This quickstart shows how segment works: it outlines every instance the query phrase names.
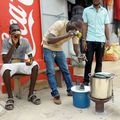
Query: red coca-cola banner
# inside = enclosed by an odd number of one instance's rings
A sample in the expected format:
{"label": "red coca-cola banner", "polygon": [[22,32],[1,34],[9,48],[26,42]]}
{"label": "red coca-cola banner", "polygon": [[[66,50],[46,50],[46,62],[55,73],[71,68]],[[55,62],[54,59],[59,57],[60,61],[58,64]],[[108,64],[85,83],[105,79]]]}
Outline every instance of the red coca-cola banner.
{"label": "red coca-cola banner", "polygon": [[[22,36],[28,38],[28,39],[30,42],[33,49],[33,54],[35,58],[35,60],[39,61],[42,57],[41,38],[41,27],[40,10],[40,0],[1,0],[0,7],[0,32],[1,42],[5,38],[9,36],[9,25],[12,23],[17,23],[19,24],[21,28],[21,32]],[[0,48],[1,50],[1,45]]]}
{"label": "red coca-cola banner", "polygon": [[[41,34],[41,26],[40,9],[40,0],[0,0],[0,69],[2,64],[1,55],[1,44],[3,39],[9,37],[9,25],[12,23],[18,23],[20,25],[21,29],[22,38],[23,37],[29,38],[28,39],[33,49],[33,53],[35,60],[39,62],[39,61],[42,57],[42,52],[41,43],[42,39]],[[0,75],[0,82],[2,82],[2,79]]]}

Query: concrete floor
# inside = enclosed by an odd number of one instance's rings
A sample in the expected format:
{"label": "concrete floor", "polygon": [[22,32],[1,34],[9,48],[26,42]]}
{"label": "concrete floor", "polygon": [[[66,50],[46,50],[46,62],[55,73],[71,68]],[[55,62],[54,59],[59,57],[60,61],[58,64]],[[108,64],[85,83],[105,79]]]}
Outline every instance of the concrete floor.
{"label": "concrete floor", "polygon": [[44,89],[36,92],[36,94],[41,98],[41,102],[43,102],[39,105],[38,106],[34,105],[26,100],[28,91],[27,88],[24,92],[24,98],[20,100],[16,98],[15,99],[15,107],[13,111],[7,111],[2,107],[1,106],[4,106],[7,96],[6,94],[2,94],[0,93],[0,120],[120,120],[120,61],[116,61],[118,62],[104,62],[103,65],[103,70],[109,72],[115,73],[114,84],[114,102],[111,100],[104,105],[105,107],[105,111],[103,114],[99,114],[95,112],[95,103],[91,101],[90,103],[90,107],[88,108],[83,109],[77,108],[73,106],[73,98],[66,95],[66,91],[64,81],[63,84],[64,88],[59,88],[59,89],[61,96],[62,104],[60,105],[55,105],[52,100],[52,98],[50,95],[50,89]]}

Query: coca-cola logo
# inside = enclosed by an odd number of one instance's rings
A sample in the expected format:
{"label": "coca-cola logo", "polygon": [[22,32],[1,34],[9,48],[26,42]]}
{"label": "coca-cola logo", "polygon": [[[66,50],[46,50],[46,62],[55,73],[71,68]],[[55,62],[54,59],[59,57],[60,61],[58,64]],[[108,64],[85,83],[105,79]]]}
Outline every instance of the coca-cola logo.
{"label": "coca-cola logo", "polygon": [[[18,23],[21,27],[21,35],[24,36],[28,34],[30,34],[30,38],[32,43],[33,51],[33,55],[35,55],[36,51],[36,47],[34,38],[33,33],[33,27],[35,20],[34,22],[33,13],[34,11],[32,7],[34,3],[34,0],[17,0],[17,4],[17,5],[13,3],[16,3],[16,1],[14,0],[9,0],[9,9],[8,11],[11,17],[10,21],[9,19],[9,24],[16,23]],[[5,32],[3,32],[2,35],[2,40],[10,36],[9,35],[9,34]],[[28,7],[30,8],[29,11],[26,12],[25,8]]]}

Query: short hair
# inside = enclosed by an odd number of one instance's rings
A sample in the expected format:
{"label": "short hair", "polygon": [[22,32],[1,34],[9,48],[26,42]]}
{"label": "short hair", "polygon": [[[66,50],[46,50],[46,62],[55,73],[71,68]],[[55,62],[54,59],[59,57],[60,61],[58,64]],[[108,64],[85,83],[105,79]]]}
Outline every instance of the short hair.
{"label": "short hair", "polygon": [[73,30],[77,27],[81,27],[83,22],[80,18],[79,20],[79,17],[75,16],[68,22],[66,29],[67,33],[69,30]]}

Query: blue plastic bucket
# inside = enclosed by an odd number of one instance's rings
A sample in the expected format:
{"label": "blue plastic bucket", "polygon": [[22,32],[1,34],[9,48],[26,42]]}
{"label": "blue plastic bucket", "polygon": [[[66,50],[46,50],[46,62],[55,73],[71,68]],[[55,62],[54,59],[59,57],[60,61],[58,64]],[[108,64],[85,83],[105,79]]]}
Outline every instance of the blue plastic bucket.
{"label": "blue plastic bucket", "polygon": [[90,87],[89,86],[85,86],[85,89],[83,90],[79,90],[77,86],[73,86],[71,89],[73,93],[73,105],[78,108],[86,108],[90,106],[90,100],[89,95]]}

